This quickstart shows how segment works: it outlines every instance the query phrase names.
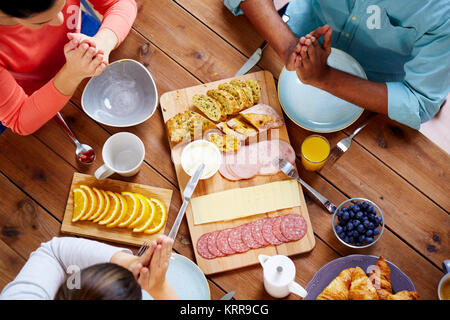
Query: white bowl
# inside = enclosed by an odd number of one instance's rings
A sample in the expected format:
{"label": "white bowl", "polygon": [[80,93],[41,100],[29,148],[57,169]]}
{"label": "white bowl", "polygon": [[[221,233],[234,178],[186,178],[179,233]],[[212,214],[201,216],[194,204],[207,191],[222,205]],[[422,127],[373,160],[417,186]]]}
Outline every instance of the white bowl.
{"label": "white bowl", "polygon": [[109,126],[118,127],[128,127],[140,124],[150,118],[156,110],[158,103],[158,95],[155,83],[149,71],[141,64],[135,60],[127,59],[112,62],[104,71],[101,75],[91,78],[83,91],[81,103],[84,112],[93,119],[98,122]]}
{"label": "white bowl", "polygon": [[[214,144],[206,140],[195,140],[187,145],[183,150],[181,156],[181,165],[184,171],[191,177],[195,172],[195,171],[202,162],[201,160],[209,160],[208,163],[213,164],[208,167],[207,163],[203,162],[206,166],[200,180],[204,180],[209,178],[213,176],[219,169],[222,162],[222,156],[220,151],[218,147]],[[199,146],[204,146],[200,149],[194,150],[194,148],[201,147]],[[193,161],[192,157],[197,158],[198,161]],[[190,153],[195,151],[198,153]]]}

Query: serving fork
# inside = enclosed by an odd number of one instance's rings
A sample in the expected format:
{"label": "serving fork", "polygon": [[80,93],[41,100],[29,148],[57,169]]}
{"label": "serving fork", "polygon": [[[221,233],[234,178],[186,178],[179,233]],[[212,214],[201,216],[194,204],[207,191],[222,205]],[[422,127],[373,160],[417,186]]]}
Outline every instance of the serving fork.
{"label": "serving fork", "polygon": [[318,201],[322,203],[325,208],[332,214],[336,211],[336,206],[330,201],[309,185],[299,177],[297,169],[289,162],[281,158],[273,159],[273,164],[277,167],[288,176],[300,182],[302,186],[306,188]]}
{"label": "serving fork", "polygon": [[327,166],[330,166],[336,162],[349,148],[351,144],[353,138],[369,123],[371,118],[372,118],[373,114],[372,114],[370,115],[369,115],[365,122],[355,130],[352,134],[347,137],[342,139],[333,147],[327,160]]}
{"label": "serving fork", "polygon": [[136,256],[140,257],[141,256],[145,253],[146,249],[147,251],[151,244],[151,242],[147,240],[145,240],[141,247],[139,249],[137,253],[136,252]]}

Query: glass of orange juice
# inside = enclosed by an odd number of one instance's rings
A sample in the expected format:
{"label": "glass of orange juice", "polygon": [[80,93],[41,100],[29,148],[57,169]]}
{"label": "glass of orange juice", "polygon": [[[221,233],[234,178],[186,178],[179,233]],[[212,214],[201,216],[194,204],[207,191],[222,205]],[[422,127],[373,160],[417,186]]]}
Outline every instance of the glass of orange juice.
{"label": "glass of orange juice", "polygon": [[301,155],[302,163],[306,170],[312,171],[316,171],[321,169],[324,165],[330,153],[330,145],[328,141],[325,137],[318,135],[311,135],[306,137],[301,146]]}

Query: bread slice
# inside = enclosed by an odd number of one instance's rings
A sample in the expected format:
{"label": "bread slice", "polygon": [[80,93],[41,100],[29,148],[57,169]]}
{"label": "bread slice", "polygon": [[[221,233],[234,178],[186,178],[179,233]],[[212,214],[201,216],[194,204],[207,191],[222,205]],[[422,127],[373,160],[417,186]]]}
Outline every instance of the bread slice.
{"label": "bread slice", "polygon": [[224,109],[226,115],[229,115],[234,113],[239,107],[238,103],[235,99],[233,95],[228,92],[223,90],[213,89],[207,91],[207,96],[208,96],[220,102]]}
{"label": "bread slice", "polygon": [[243,135],[247,138],[248,137],[252,137],[257,135],[258,131],[251,125],[245,122],[244,118],[241,116],[237,116],[227,121],[227,125],[234,131]]}
{"label": "bread slice", "polygon": [[248,99],[244,91],[241,87],[232,85],[233,84],[227,83],[223,83],[218,86],[218,90],[223,90],[228,92],[233,95],[237,102],[239,107],[236,110],[232,113],[236,113],[250,106],[248,102]]}
{"label": "bread slice", "polygon": [[217,125],[217,126],[224,134],[235,138],[239,140],[244,141],[246,138],[246,136],[242,134],[235,131],[228,126],[226,122],[222,122],[218,124]]}
{"label": "bread slice", "polygon": [[227,135],[223,135],[215,133],[213,133],[208,136],[208,140],[213,143],[218,147],[220,151],[225,152],[236,152],[241,146],[241,141],[237,139],[234,137]]}
{"label": "bread slice", "polygon": [[261,89],[259,84],[257,80],[250,78],[246,80],[246,84],[252,89],[254,103],[257,103],[259,100],[261,92]]}
{"label": "bread slice", "polygon": [[271,107],[267,105],[263,104],[258,104],[239,113],[244,119],[250,123],[256,128],[257,128],[259,132],[267,131],[269,129],[276,128],[282,126],[284,122],[283,118]]}
{"label": "bread slice", "polygon": [[223,108],[222,104],[218,101],[212,98],[202,94],[195,94],[192,99],[194,106],[204,113],[209,119],[215,122],[222,121],[226,119],[226,115]]}
{"label": "bread slice", "polygon": [[214,123],[196,112],[188,110],[177,114],[173,117],[167,121],[166,125],[168,132],[169,138],[172,143],[178,143],[182,141],[190,141],[197,137],[202,138],[204,132],[217,126]]}
{"label": "bread slice", "polygon": [[250,107],[254,105],[255,103],[253,99],[253,92],[251,88],[246,82],[236,79],[232,80],[229,83],[236,87],[239,87],[243,89],[248,100],[248,107]]}

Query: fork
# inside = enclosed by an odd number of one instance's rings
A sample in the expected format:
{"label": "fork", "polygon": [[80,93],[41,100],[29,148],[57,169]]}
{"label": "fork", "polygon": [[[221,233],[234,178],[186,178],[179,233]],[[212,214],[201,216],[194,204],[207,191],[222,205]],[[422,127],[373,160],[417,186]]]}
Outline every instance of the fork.
{"label": "fork", "polygon": [[145,253],[145,251],[149,248],[151,243],[149,242],[151,241],[146,240],[139,249],[137,253],[136,252],[136,256],[140,257],[141,256]]}
{"label": "fork", "polygon": [[333,215],[336,210],[336,206],[330,201],[309,185],[299,177],[297,169],[289,162],[281,158],[273,159],[274,166],[278,167],[283,172],[290,177],[300,182],[302,186],[306,188],[318,201],[322,203],[325,208]]}
{"label": "fork", "polygon": [[344,138],[337,143],[332,149],[329,156],[327,161],[327,165],[329,166],[335,163],[349,148],[351,144],[353,138],[369,123],[371,118],[372,118],[373,114],[372,114],[370,115],[369,115],[365,122],[355,130],[352,134],[345,138]]}

